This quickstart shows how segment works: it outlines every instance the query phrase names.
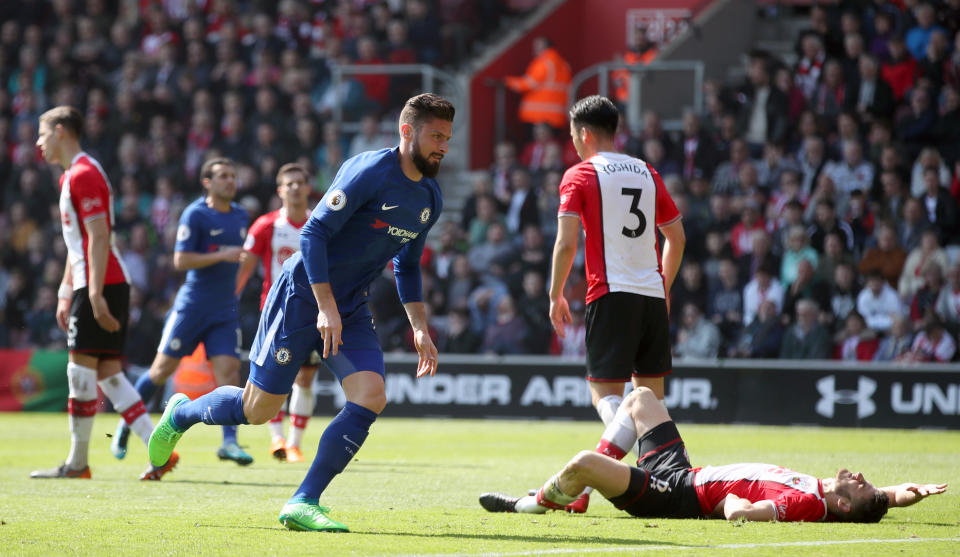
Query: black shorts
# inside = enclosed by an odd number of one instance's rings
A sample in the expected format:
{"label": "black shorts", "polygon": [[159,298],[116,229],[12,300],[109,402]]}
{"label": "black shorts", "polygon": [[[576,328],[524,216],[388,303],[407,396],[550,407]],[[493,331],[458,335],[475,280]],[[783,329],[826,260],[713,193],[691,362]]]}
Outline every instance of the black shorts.
{"label": "black shorts", "polygon": [[631,469],[630,483],[625,493],[609,500],[618,508],[638,517],[658,518],[701,518],[701,509],[694,486],[695,473],[691,468],[682,439],[674,423],[664,422],[646,433],[640,440],[640,457],[635,468]]}
{"label": "black shorts", "polygon": [[94,316],[88,295],[88,287],[83,287],[73,292],[67,332],[67,346],[69,351],[94,356],[105,359],[122,357],[129,315],[129,285],[125,283],[104,285],[103,294],[111,313],[121,324],[120,330],[110,333],[101,328]]}
{"label": "black shorts", "polygon": [[669,336],[669,323],[665,299],[624,292],[611,292],[590,303],[586,308],[585,319],[586,326],[587,380],[601,382],[629,382],[633,376],[646,377],[661,377],[672,372],[672,360]]}

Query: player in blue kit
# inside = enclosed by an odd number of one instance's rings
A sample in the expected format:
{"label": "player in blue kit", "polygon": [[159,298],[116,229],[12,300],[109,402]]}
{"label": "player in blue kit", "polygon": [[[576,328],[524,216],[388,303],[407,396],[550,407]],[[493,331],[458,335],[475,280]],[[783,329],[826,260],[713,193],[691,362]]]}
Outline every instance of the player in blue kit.
{"label": "player in blue kit", "polygon": [[[201,166],[201,182],[207,194],[187,206],[180,217],[173,261],[176,270],[187,271],[186,278],[166,319],[158,351],[149,371],[141,376],[135,386],[147,402],[175,371],[182,358],[193,353],[199,343],[203,342],[218,385],[236,385],[238,381],[240,332],[235,284],[249,215],[243,208],[232,202],[236,192],[235,164],[228,158],[212,158]],[[232,460],[241,465],[252,464],[253,458],[238,446],[236,424],[223,424],[223,445],[218,449],[217,456],[222,460]],[[125,422],[121,421],[111,447],[114,457],[123,458],[126,452],[126,440],[129,435]]]}
{"label": "player in blue kit", "polygon": [[328,508],[318,506],[321,495],[334,476],[342,472],[365,441],[370,427],[386,404],[383,357],[366,300],[370,283],[392,258],[398,291],[411,325],[419,358],[417,377],[436,373],[438,352],[429,336],[421,289],[420,260],[428,231],[436,222],[442,207],[441,193],[435,178],[451,137],[454,108],[447,100],[432,94],[422,94],[407,100],[399,118],[400,144],[395,148],[363,153],[346,161],[301,232],[301,252],[289,258],[269,291],[251,351],[251,372],[245,388],[221,387],[193,401],[180,393],[171,398],[149,442],[150,460],[164,462],[184,432],[194,424],[265,424],[281,407],[300,368],[314,348],[322,354],[322,363],[340,380],[348,402],[322,433],[316,456],[300,487],[280,512],[279,520],[289,530],[348,531],[346,526],[327,517]]}

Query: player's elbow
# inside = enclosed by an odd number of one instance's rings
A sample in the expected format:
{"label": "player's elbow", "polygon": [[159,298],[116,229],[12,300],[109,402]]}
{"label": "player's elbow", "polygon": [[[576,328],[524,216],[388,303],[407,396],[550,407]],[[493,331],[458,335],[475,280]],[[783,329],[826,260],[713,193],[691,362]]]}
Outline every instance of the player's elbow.
{"label": "player's elbow", "polygon": [[185,263],[184,258],[181,252],[175,252],[173,256],[173,266],[175,270],[179,271],[183,271],[187,270],[186,261]]}
{"label": "player's elbow", "polygon": [[575,254],[577,246],[576,238],[570,239],[557,237],[554,250],[557,255],[568,255]]}

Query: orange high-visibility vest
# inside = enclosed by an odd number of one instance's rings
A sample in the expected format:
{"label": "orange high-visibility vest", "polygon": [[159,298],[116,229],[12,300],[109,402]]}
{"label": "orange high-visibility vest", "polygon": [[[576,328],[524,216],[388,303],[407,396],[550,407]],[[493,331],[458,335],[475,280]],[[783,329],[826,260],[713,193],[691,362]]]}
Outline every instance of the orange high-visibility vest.
{"label": "orange high-visibility vest", "polygon": [[532,124],[544,122],[556,128],[565,128],[567,119],[568,99],[567,91],[572,79],[570,66],[554,48],[547,48],[530,62],[523,76],[506,77],[506,85],[512,90],[523,94],[518,114],[521,121]]}
{"label": "orange high-visibility vest", "polygon": [[[614,85],[614,98],[621,102],[626,102],[629,97],[629,91],[630,71],[626,69],[618,69],[613,71],[609,74]],[[642,53],[627,51],[623,56],[624,63],[633,65],[639,63],[648,64],[655,58],[658,52],[656,48],[651,48]]]}

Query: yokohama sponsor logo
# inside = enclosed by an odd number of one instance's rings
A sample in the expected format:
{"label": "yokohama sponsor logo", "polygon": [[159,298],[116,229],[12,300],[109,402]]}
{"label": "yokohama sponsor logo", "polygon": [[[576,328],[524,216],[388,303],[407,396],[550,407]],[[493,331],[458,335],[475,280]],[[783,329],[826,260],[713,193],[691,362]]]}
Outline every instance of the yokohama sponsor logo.
{"label": "yokohama sponsor logo", "polygon": [[417,232],[411,231],[394,226],[390,225],[387,230],[389,235],[402,238],[407,241],[418,238],[419,233]]}

